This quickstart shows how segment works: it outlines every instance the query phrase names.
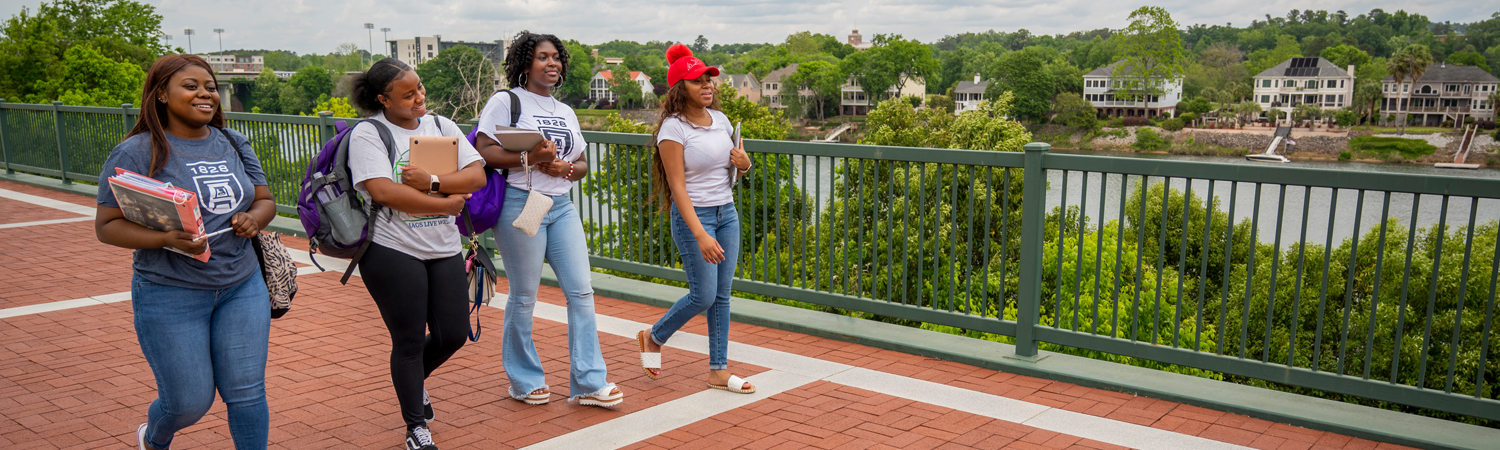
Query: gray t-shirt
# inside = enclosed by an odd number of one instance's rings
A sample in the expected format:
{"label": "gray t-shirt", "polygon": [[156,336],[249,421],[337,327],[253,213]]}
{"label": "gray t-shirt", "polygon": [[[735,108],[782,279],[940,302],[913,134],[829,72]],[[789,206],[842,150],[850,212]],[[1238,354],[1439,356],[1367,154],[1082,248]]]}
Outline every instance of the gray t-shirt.
{"label": "gray t-shirt", "polygon": [[[371,179],[384,177],[400,184],[400,167],[405,167],[409,161],[410,137],[450,136],[459,138],[458,163],[456,170],[483,159],[456,126],[450,119],[428,115],[421,117],[416,129],[410,130],[399,127],[387,121],[382,112],[370,118],[385,125],[392,135],[397,152],[396,165],[392,165],[377,130],[370,124],[358,124],[350,133],[349,159],[348,164],[356,189],[369,201],[368,191],[363,182]],[[416,217],[386,207],[375,220],[372,242],[400,251],[421,260],[439,259],[455,255],[461,251],[460,235],[454,217]]]}
{"label": "gray t-shirt", "polygon": [[[245,136],[236,131],[211,128],[209,137],[198,140],[181,139],[168,134],[171,151],[165,164],[154,176],[149,174],[151,157],[150,134],[144,133],[135,135],[116,146],[104,162],[96,201],[100,206],[120,207],[107,180],[119,167],[193,192],[197,195],[206,233],[228,228],[235,213],[248,211],[254,199],[255,186],[268,186],[267,180],[257,157]],[[151,282],[178,287],[211,290],[233,287],[259,272],[259,265],[249,240],[229,232],[209,238],[210,259],[207,263],[164,249],[139,249],[134,252],[133,270]]]}

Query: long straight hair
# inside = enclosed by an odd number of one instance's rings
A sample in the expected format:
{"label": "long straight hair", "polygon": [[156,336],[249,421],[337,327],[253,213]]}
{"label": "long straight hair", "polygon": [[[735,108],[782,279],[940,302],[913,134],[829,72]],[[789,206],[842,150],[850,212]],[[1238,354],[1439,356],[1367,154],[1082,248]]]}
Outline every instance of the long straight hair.
{"label": "long straight hair", "polygon": [[[216,79],[216,74],[208,62],[196,55],[186,54],[172,54],[163,56],[154,62],[146,76],[141,97],[142,103],[138,120],[126,137],[127,140],[137,134],[149,133],[152,150],[148,176],[153,176],[166,164],[171,150],[171,145],[166,136],[165,125],[168,121],[169,112],[164,103],[156,100],[168,92],[171,76],[191,66],[201,67]],[[208,125],[220,129],[225,128],[225,121],[222,109],[217,102],[214,106],[214,114]]]}
{"label": "long straight hair", "polygon": [[[651,200],[656,203],[659,211],[665,211],[671,204],[669,187],[658,144],[658,136],[665,118],[677,116],[682,120],[688,120],[681,114],[693,109],[697,100],[690,97],[683,85],[688,80],[682,80],[672,87],[665,93],[658,110],[657,121],[652,130],[651,137],[649,144],[652,148],[652,177],[651,182],[652,196]],[[722,107],[716,86],[707,88],[714,89],[714,96],[711,104],[706,108],[722,111]]]}

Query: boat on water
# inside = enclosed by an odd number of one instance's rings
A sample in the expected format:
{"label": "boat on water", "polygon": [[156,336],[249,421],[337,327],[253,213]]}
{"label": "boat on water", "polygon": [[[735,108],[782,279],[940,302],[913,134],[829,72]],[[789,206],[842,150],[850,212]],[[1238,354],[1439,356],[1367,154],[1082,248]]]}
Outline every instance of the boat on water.
{"label": "boat on water", "polygon": [[1292,144],[1289,138],[1291,127],[1287,126],[1279,126],[1273,136],[1273,140],[1264,153],[1246,155],[1246,160],[1254,162],[1279,163],[1289,163],[1291,160],[1283,156],[1275,154],[1276,148],[1284,142]]}

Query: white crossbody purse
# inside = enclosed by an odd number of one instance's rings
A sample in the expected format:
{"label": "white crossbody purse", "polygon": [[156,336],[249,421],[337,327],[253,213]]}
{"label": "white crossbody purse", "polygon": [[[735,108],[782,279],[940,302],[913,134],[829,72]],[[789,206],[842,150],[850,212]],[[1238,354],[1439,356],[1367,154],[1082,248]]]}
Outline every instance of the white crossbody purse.
{"label": "white crossbody purse", "polygon": [[517,218],[511,225],[522,231],[529,237],[535,237],[542,221],[553,205],[553,199],[532,189],[531,176],[532,169],[526,160],[526,153],[522,153],[523,167],[526,172],[527,186],[529,193],[523,209]]}

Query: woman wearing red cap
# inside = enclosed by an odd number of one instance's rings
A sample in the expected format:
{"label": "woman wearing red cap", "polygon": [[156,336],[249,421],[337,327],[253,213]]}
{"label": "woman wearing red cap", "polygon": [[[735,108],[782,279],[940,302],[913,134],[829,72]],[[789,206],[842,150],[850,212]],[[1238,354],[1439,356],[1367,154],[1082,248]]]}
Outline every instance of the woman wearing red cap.
{"label": "woman wearing red cap", "polygon": [[648,330],[641,330],[637,336],[645,373],[653,379],[660,378],[660,349],[674,333],[695,316],[706,310],[710,345],[708,387],[746,394],[756,391],[753,385],[727,371],[727,353],[731,283],[740,250],[740,225],[733,201],[732,183],[751,169],[749,157],[732,137],[734,126],[722,112],[711,77],[719,76],[719,71],[693,56],[691,50],[678,43],[667,50],[669,90],[662,99],[653,141],[658,149],[653,155],[652,193],[662,210],[671,202],[672,237],[679,250],[690,291]]}

